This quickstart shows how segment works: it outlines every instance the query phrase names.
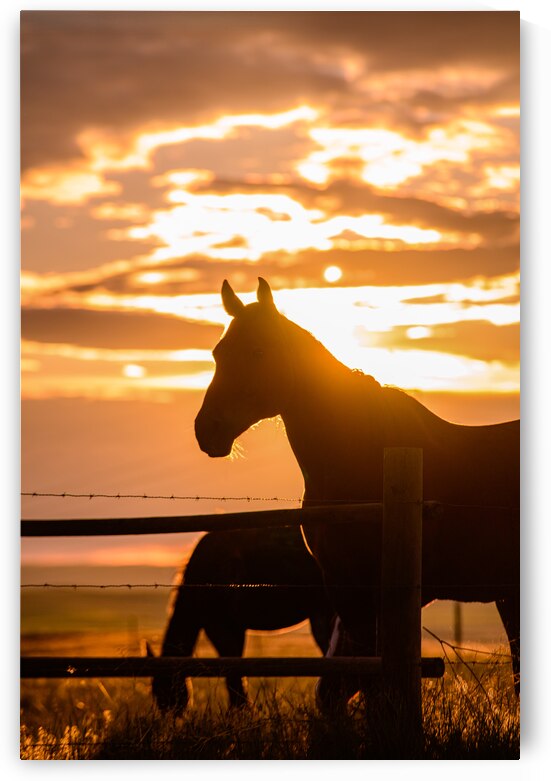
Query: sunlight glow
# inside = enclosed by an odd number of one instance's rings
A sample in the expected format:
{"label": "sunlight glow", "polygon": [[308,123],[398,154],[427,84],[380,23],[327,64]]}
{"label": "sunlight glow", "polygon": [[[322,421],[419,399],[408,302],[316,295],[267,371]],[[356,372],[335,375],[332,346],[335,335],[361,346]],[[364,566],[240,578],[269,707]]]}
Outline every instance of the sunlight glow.
{"label": "sunlight glow", "polygon": [[22,340],[22,352],[27,356],[39,357],[46,356],[82,361],[99,362],[97,361],[130,364],[173,362],[178,363],[202,363],[213,364],[213,360],[211,350],[193,349],[172,350],[152,349],[115,349],[95,347],[86,347],[64,343],[35,342],[27,340]]}
{"label": "sunlight glow", "polygon": [[398,242],[413,245],[435,244],[449,238],[437,230],[408,225],[390,225],[381,214],[345,215],[330,217],[319,209],[308,209],[290,196],[268,193],[214,195],[209,193],[194,193],[179,188],[167,193],[167,200],[178,205],[168,210],[159,210],[153,213],[148,224],[131,227],[127,230],[128,238],[140,240],[154,239],[162,245],[151,253],[152,263],[200,253],[212,259],[257,261],[268,252],[295,252],[308,249],[327,251],[338,245],[341,235],[350,232],[368,240]]}
{"label": "sunlight glow", "polygon": [[339,281],[342,277],[342,269],[337,266],[329,266],[324,270],[323,275],[327,282],[332,283]]}
{"label": "sunlight glow", "polygon": [[298,122],[313,122],[318,118],[319,112],[315,109],[307,105],[303,105],[296,108],[286,111],[274,114],[264,114],[232,115],[221,117],[216,124],[225,127],[233,128],[240,127],[255,126],[273,129],[278,129],[292,124]]}
{"label": "sunlight glow", "polygon": [[84,166],[80,169],[59,166],[41,169],[34,169],[26,172],[21,182],[21,195],[24,200],[41,200],[61,205],[69,204],[76,205],[83,204],[91,197],[102,195],[118,195],[121,189],[118,183],[106,180],[100,175],[88,169]]}
{"label": "sunlight glow", "polygon": [[406,330],[406,335],[408,339],[415,340],[429,338],[432,334],[432,329],[425,326],[412,326]]}
{"label": "sunlight glow", "polygon": [[423,142],[407,137],[401,133],[381,128],[310,128],[310,136],[319,148],[297,163],[296,170],[306,180],[316,184],[324,184],[334,177],[334,164],[343,159],[357,160],[363,164],[362,179],[366,182],[382,188],[393,188],[402,183],[421,174],[425,168],[438,162],[466,163],[473,152],[486,149],[497,141],[495,129],[487,123],[464,119],[459,119],[445,126],[431,129]]}
{"label": "sunlight glow", "polygon": [[269,129],[278,129],[299,122],[314,122],[318,115],[317,110],[307,105],[302,105],[286,111],[274,114],[265,114],[223,115],[209,125],[184,127],[180,126],[169,129],[162,129],[152,132],[138,131],[132,140],[126,140],[124,147],[119,139],[115,139],[104,132],[96,130],[88,130],[79,135],[78,142],[91,162],[91,168],[95,171],[140,169],[150,169],[152,154],[161,147],[189,142],[195,140],[223,140],[231,136],[241,127],[259,127]]}
{"label": "sunlight glow", "polygon": [[123,376],[130,378],[136,379],[140,379],[144,377],[147,373],[146,369],[142,366],[137,364],[126,364],[122,370]]}
{"label": "sunlight glow", "polygon": [[90,212],[95,219],[104,220],[126,221],[133,222],[139,222],[147,219],[149,211],[144,204],[128,203],[123,204],[117,203],[111,203],[107,202],[91,209]]}
{"label": "sunlight glow", "polygon": [[318,111],[311,106],[303,105],[274,114],[263,114],[223,115],[208,125],[166,128],[151,131],[137,130],[132,136],[112,133],[100,128],[89,128],[79,133],[75,140],[76,145],[81,151],[84,162],[78,166],[68,167],[47,165],[24,173],[21,183],[22,199],[43,200],[58,204],[82,204],[95,196],[121,193],[121,185],[105,177],[106,172],[152,169],[152,156],[160,147],[185,143],[196,140],[208,140],[221,141],[238,133],[240,128],[255,127],[275,130],[300,122],[312,123],[318,118]]}
{"label": "sunlight glow", "polygon": [[207,388],[212,380],[214,370],[210,371],[198,372],[187,374],[164,376],[149,377],[140,384],[143,389],[162,390],[201,390]]}
{"label": "sunlight glow", "polygon": [[138,282],[148,284],[158,284],[166,279],[166,274],[163,272],[158,272],[152,271],[150,272],[145,272],[135,275],[134,279]]}
{"label": "sunlight glow", "polygon": [[[478,360],[470,357],[429,350],[411,350],[411,341],[428,338],[437,325],[481,321],[495,326],[519,323],[518,275],[509,275],[489,282],[481,278],[469,284],[437,284],[410,286],[325,287],[274,291],[274,299],[281,312],[314,334],[333,354],[347,365],[373,375],[381,382],[423,390],[445,390],[506,392],[519,390],[518,364]],[[142,393],[173,392],[207,387],[212,376],[213,364],[210,350],[120,350],[78,347],[74,345],[23,342],[23,358],[43,361],[48,357],[76,361],[132,364],[147,367],[147,376],[124,378],[132,387],[113,381],[113,373],[95,378],[89,390],[83,391],[83,378],[72,378],[65,387],[66,392],[100,392],[112,396],[122,396],[140,389]],[[134,310],[171,314],[199,323],[227,325],[231,319],[223,310],[219,293],[173,296],[100,294],[83,291],[80,298],[80,306],[119,311]],[[394,329],[403,329],[401,346],[394,342],[392,347],[371,346],[365,335],[391,333]],[[40,377],[28,372],[23,394],[40,395]],[[257,300],[254,290],[238,294],[245,304]],[[174,364],[174,371],[157,372],[154,365],[162,362]],[[54,380],[44,385],[45,391],[56,384]]]}
{"label": "sunlight glow", "polygon": [[[486,321],[495,325],[505,325],[519,322],[519,302],[499,303],[501,299],[518,295],[518,279],[511,275],[497,279],[491,284],[483,285],[481,280],[475,280],[472,285],[457,283],[382,287],[370,286],[338,288],[315,288],[274,291],[274,297],[284,314],[317,334],[326,312],[336,308],[345,318],[350,327],[349,334],[356,325],[367,325],[377,331],[384,331],[396,326],[408,326],[412,324],[428,326],[474,320]],[[172,296],[160,295],[131,295],[83,291],[80,295],[79,304],[96,309],[133,310],[150,311],[178,316],[193,321],[226,325],[230,319],[223,309],[219,293]],[[246,304],[256,299],[254,292],[238,293]],[[431,300],[436,297],[442,300],[438,304]],[[426,304],[421,302],[424,298],[429,300]]]}
{"label": "sunlight glow", "polygon": [[151,182],[154,187],[159,187],[171,185],[186,188],[192,185],[203,184],[212,181],[214,174],[210,171],[199,169],[187,169],[185,170],[172,170],[164,173],[153,178]]}
{"label": "sunlight glow", "polygon": [[520,166],[506,166],[508,165],[494,166],[489,165],[484,167],[484,172],[487,178],[487,183],[489,187],[501,190],[518,190],[520,179]]}
{"label": "sunlight glow", "polygon": [[514,117],[520,117],[520,107],[517,103],[517,105],[503,106],[499,107],[494,114],[499,117],[503,117],[507,118]]}
{"label": "sunlight glow", "polygon": [[[116,560],[117,566],[175,567],[181,566],[181,560],[189,555],[195,545],[187,543],[175,550],[173,544],[149,543],[146,547],[129,544],[123,548],[118,548],[116,552]],[[88,551],[86,557],[86,564],[90,566],[107,567],[113,566],[114,555],[112,550],[99,548]],[[66,559],[62,562],[67,564]]]}

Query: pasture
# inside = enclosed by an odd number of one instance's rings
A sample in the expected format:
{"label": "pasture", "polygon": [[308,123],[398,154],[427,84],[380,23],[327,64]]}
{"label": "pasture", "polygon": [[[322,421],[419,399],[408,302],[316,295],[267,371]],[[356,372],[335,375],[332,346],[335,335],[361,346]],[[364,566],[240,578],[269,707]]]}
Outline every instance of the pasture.
{"label": "pasture", "polygon": [[[314,678],[251,679],[249,685],[254,707],[229,714],[226,709],[227,696],[222,679],[194,680],[194,704],[182,719],[161,718],[152,703],[148,679],[65,681],[23,680],[21,686],[21,756],[25,759],[361,759],[408,756],[408,745],[396,746],[389,742],[392,730],[384,729],[375,715],[366,718],[360,701],[353,701],[344,724],[328,723],[314,707]],[[506,639],[494,605],[463,605],[463,646],[476,650],[461,653],[464,665],[448,645],[443,647],[427,632],[423,632],[423,653],[449,656],[444,679],[423,681],[424,744],[422,750],[424,758],[518,758],[519,746],[519,708],[512,686],[509,659],[489,652],[508,653]],[[131,655],[139,653],[141,639],[147,638],[158,651],[165,623],[169,589],[76,589],[68,588],[22,590],[22,655]],[[319,656],[319,652],[305,624],[292,631],[278,634],[248,633],[245,656]],[[444,641],[453,644],[453,604],[441,601],[423,610],[423,625]],[[171,583],[173,570],[120,568],[107,580],[120,583]],[[71,573],[38,571],[24,570],[23,582],[76,582]],[[110,571],[81,570],[78,582],[100,583]],[[212,645],[201,634],[196,656],[215,656]]]}

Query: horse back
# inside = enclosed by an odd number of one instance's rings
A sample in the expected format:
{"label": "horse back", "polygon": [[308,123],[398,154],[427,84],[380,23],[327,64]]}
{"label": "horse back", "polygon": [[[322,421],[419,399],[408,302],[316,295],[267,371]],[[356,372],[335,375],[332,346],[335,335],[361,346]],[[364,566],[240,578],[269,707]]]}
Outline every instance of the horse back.
{"label": "horse back", "polygon": [[442,429],[437,446],[431,447],[430,442],[424,453],[425,469],[425,498],[477,506],[518,508],[520,501],[520,425],[518,420],[505,423],[485,426],[460,426],[449,424]]}

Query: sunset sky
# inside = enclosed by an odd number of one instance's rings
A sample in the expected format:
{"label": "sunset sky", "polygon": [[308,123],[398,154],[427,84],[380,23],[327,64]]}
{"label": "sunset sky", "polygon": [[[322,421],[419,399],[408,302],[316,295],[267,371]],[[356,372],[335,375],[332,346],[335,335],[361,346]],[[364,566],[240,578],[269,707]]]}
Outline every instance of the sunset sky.
{"label": "sunset sky", "polygon": [[[279,310],[314,334],[344,363],[409,391],[441,416],[465,424],[491,423],[519,417],[519,199],[520,193],[519,14],[511,12],[375,13],[150,13],[26,12],[21,24],[22,491],[300,497],[301,479],[280,424],[268,422],[243,437],[245,458],[214,462],[198,451],[192,424],[213,371],[211,351],[230,320],[221,307],[220,286],[225,277],[246,302],[254,299],[258,275],[270,281]],[[174,563],[181,557],[182,539],[25,541],[22,559],[29,563]],[[23,502],[24,518],[126,516],[251,509],[250,503],[28,499]]]}

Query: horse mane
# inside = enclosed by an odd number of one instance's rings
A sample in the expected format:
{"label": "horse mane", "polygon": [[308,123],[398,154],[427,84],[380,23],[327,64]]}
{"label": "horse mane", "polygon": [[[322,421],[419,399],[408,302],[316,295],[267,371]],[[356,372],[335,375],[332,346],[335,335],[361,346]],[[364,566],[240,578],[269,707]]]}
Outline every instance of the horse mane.
{"label": "horse mane", "polygon": [[283,320],[292,327],[293,336],[297,337],[295,345],[301,349],[300,354],[317,352],[323,362],[327,362],[328,366],[332,365],[340,369],[344,378],[354,380],[358,388],[369,393],[380,391],[394,391],[411,400],[423,407],[421,403],[414,399],[404,390],[395,386],[381,384],[373,375],[369,374],[358,368],[351,368],[334,356],[312,333],[293,322],[282,316]]}
{"label": "horse mane", "polygon": [[456,425],[444,420],[405,390],[393,385],[383,385],[373,376],[357,368],[351,368],[337,358],[310,332],[293,322],[282,316],[284,321],[289,324],[299,358],[313,360],[317,363],[322,377],[338,379],[339,385],[345,394],[351,394],[354,403],[360,404],[367,403],[371,406],[376,407],[381,418],[397,420],[410,413],[420,423],[423,419],[427,425],[431,421],[450,426]]}

